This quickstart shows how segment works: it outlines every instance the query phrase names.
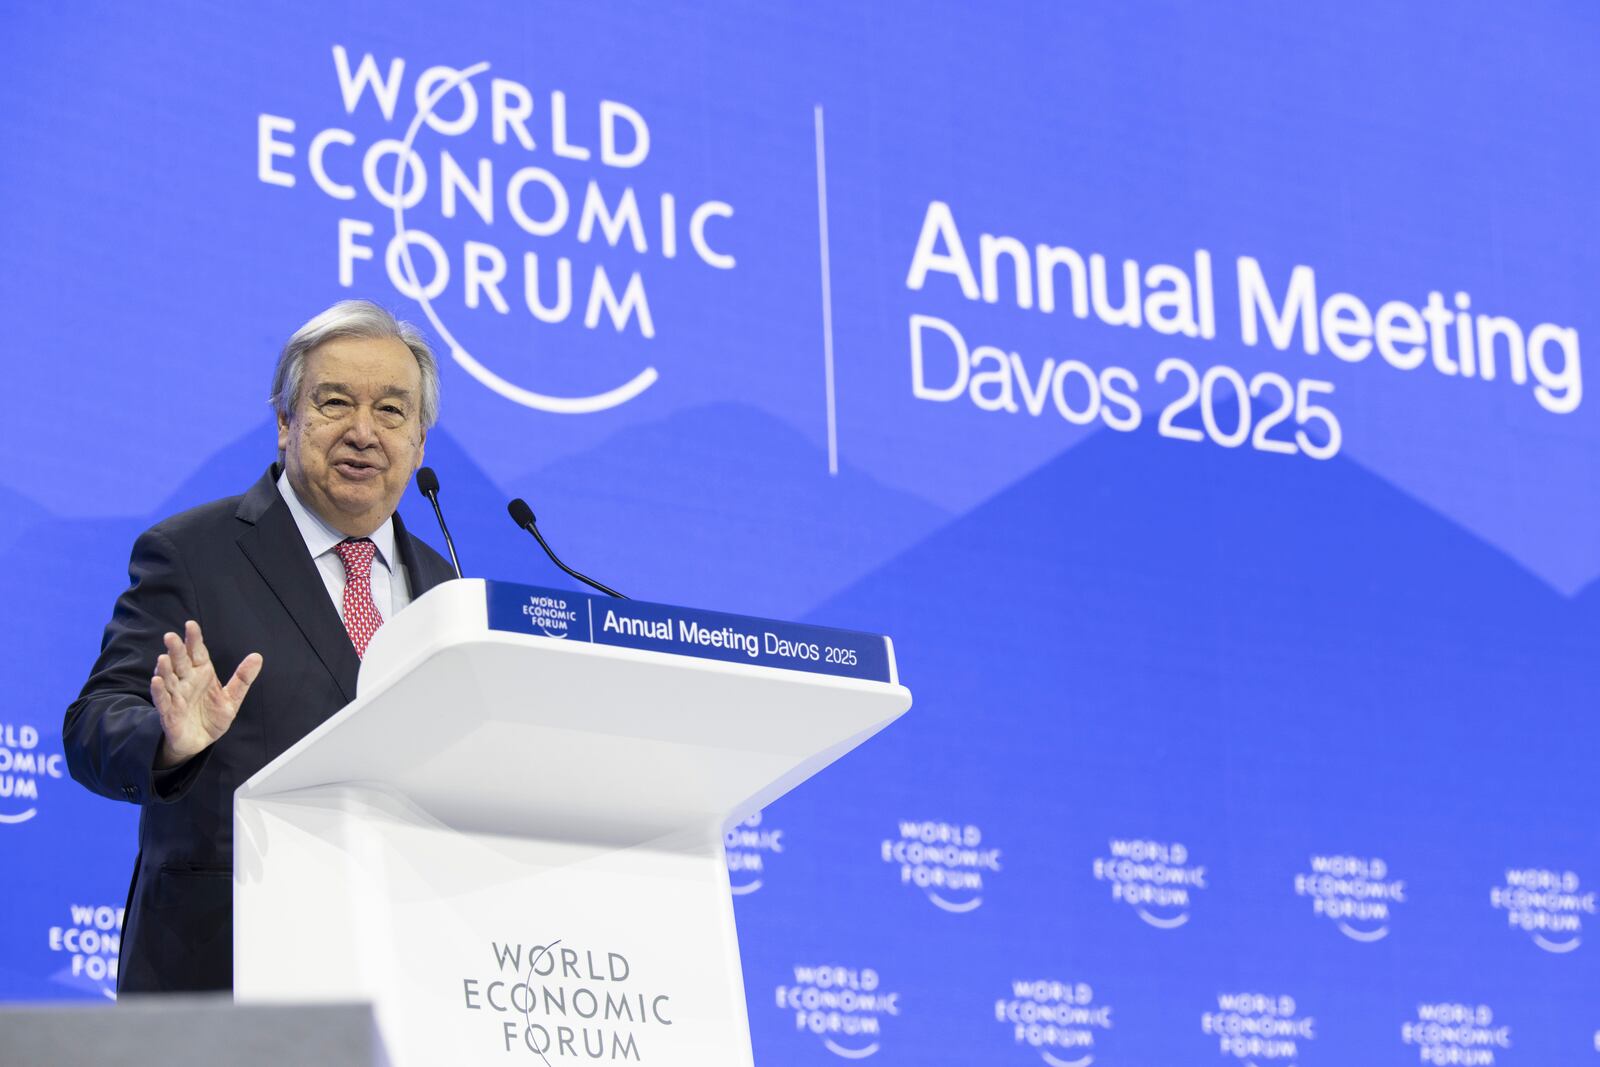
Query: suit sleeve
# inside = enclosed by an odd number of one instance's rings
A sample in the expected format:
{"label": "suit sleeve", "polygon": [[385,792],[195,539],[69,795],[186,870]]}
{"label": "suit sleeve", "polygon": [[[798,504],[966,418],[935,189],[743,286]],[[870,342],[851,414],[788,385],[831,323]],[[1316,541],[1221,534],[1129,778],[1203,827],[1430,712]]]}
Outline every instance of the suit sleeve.
{"label": "suit sleeve", "polygon": [[130,586],[118,599],[103,635],[99,657],[77,700],[66,711],[62,735],[64,751],[71,776],[101,796],[138,803],[170,801],[182,795],[203,766],[208,750],[178,767],[158,772],[154,767],[163,736],[158,712],[150,701],[150,684],[166,631],[181,633],[186,619],[201,621],[193,586],[180,553],[170,538],[157,528],[144,532],[134,544],[129,566]]}

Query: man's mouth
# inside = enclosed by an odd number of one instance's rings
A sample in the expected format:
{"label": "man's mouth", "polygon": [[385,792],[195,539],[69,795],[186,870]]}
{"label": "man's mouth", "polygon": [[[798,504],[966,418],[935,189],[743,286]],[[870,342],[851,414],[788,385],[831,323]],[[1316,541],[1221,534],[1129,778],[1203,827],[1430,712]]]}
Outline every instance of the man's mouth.
{"label": "man's mouth", "polygon": [[333,468],[345,478],[354,481],[367,481],[378,477],[382,472],[382,468],[374,464],[356,459],[342,459],[332,464]]}

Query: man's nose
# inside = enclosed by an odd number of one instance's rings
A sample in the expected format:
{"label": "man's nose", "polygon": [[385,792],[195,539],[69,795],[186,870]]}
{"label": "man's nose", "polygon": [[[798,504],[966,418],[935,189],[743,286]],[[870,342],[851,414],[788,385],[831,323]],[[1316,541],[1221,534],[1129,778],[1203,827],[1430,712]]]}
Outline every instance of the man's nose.
{"label": "man's nose", "polygon": [[376,423],[372,413],[368,408],[357,406],[353,412],[345,427],[345,437],[348,443],[357,447],[368,447],[376,443],[378,439]]}

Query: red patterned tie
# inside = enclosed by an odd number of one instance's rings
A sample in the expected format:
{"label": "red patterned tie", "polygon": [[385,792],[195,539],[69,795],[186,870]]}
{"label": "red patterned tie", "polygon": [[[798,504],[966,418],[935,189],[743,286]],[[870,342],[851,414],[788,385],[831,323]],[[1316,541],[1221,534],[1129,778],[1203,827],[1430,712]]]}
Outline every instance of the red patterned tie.
{"label": "red patterned tie", "polygon": [[371,568],[375,553],[375,545],[370,539],[360,538],[342,541],[334,547],[344,565],[346,578],[343,600],[343,614],[345,626],[359,656],[363,657],[371,638],[384,621],[373,600],[371,586]]}

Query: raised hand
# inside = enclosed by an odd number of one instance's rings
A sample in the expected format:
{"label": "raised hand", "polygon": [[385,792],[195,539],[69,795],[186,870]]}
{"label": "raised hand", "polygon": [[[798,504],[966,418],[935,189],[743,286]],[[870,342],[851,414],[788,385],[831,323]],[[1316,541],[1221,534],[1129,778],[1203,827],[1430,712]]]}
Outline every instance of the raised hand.
{"label": "raised hand", "polygon": [[249,689],[263,666],[263,656],[252,652],[239,665],[226,685],[220,684],[197,622],[188,620],[182,638],[170,631],[163,636],[166,652],[159,657],[150,688],[152,701],[160,715],[164,739],[157,757],[157,768],[168,768],[186,761],[213,743],[228,730]]}

